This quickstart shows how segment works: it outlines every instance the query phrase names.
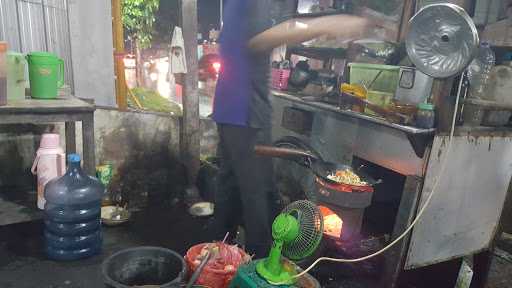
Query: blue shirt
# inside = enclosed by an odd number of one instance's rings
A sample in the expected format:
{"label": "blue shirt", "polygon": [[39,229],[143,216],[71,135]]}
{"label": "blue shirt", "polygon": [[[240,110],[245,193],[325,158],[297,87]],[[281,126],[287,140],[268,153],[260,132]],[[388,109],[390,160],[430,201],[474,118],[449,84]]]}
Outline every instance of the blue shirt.
{"label": "blue shirt", "polygon": [[270,4],[269,0],[229,0],[224,8],[224,25],[219,40],[220,45],[221,69],[217,83],[212,115],[215,122],[223,124],[229,124],[241,126],[260,127],[270,123],[271,106],[268,99],[269,61],[269,53],[252,53],[247,47],[249,40],[254,36],[270,27],[271,23],[269,14]]}

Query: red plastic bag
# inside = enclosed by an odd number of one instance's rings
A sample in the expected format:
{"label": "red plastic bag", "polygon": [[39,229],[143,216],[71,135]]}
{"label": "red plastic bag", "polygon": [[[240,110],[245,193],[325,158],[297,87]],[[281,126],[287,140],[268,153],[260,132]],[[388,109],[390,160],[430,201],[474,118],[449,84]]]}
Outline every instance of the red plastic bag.
{"label": "red plastic bag", "polygon": [[205,253],[209,250],[212,251],[212,255],[200,275],[196,283],[196,284],[206,286],[212,288],[227,288],[235,275],[239,266],[246,263],[250,260],[250,256],[235,245],[230,245],[219,242],[217,243],[205,243],[196,245],[190,248],[187,252],[185,258],[191,275],[199,265],[202,259],[201,255]]}

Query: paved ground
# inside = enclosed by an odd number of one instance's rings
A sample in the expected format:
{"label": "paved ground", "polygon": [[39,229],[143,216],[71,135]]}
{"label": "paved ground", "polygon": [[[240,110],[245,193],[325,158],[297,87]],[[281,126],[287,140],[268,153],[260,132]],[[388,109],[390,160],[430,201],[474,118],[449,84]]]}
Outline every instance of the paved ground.
{"label": "paved ground", "polygon": [[[104,228],[104,242],[102,254],[82,261],[60,263],[47,260],[43,252],[43,242],[42,235],[43,225],[41,221],[0,227],[0,288],[81,288],[104,287],[101,274],[101,264],[104,259],[115,252],[126,248],[145,245],[167,247],[183,255],[189,247],[195,244],[211,240],[208,231],[208,220],[193,218],[189,216],[181,205],[156,207],[134,214],[133,221],[125,226],[114,228]],[[322,287],[333,288],[375,288],[377,276],[371,267],[367,269],[361,265],[357,266],[344,266],[337,264],[325,264],[314,270],[314,274],[322,284]],[[454,279],[458,266],[452,262],[437,267],[420,271],[412,276],[405,288],[421,288],[425,287],[452,288]],[[493,263],[489,288],[503,288],[512,286],[512,262],[496,256]]]}
{"label": "paved ground", "polygon": [[43,225],[41,221],[0,227],[0,288],[81,288],[104,287],[100,270],[102,261],[114,252],[127,248],[144,245],[166,247],[182,254],[186,253],[186,248],[198,243],[208,240],[206,234],[202,233],[205,221],[188,217],[179,207],[163,207],[159,209],[152,209],[135,214],[133,222],[123,227],[109,228],[104,228],[104,241],[102,254],[85,260],[72,262],[56,262],[47,260],[43,252],[43,244],[42,233]]}

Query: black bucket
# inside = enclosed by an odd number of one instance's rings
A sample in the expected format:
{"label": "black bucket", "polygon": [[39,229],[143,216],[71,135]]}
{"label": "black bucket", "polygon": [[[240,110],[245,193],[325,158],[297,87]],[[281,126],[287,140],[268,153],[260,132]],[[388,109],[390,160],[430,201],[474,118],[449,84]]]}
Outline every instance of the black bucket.
{"label": "black bucket", "polygon": [[138,247],[124,250],[123,250],[112,255],[103,262],[102,269],[105,284],[109,287],[120,288],[141,287],[147,286],[164,288],[173,287],[181,287],[182,282],[186,276],[186,265],[182,256],[172,250],[156,247]]}

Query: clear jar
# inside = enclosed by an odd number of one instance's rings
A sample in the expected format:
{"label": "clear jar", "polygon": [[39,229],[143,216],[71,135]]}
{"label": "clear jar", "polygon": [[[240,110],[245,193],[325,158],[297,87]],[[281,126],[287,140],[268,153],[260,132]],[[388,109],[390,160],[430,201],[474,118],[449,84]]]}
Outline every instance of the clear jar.
{"label": "clear jar", "polygon": [[427,103],[420,103],[418,106],[418,110],[416,116],[416,126],[420,128],[428,129],[436,127],[435,126],[435,107],[433,104]]}

